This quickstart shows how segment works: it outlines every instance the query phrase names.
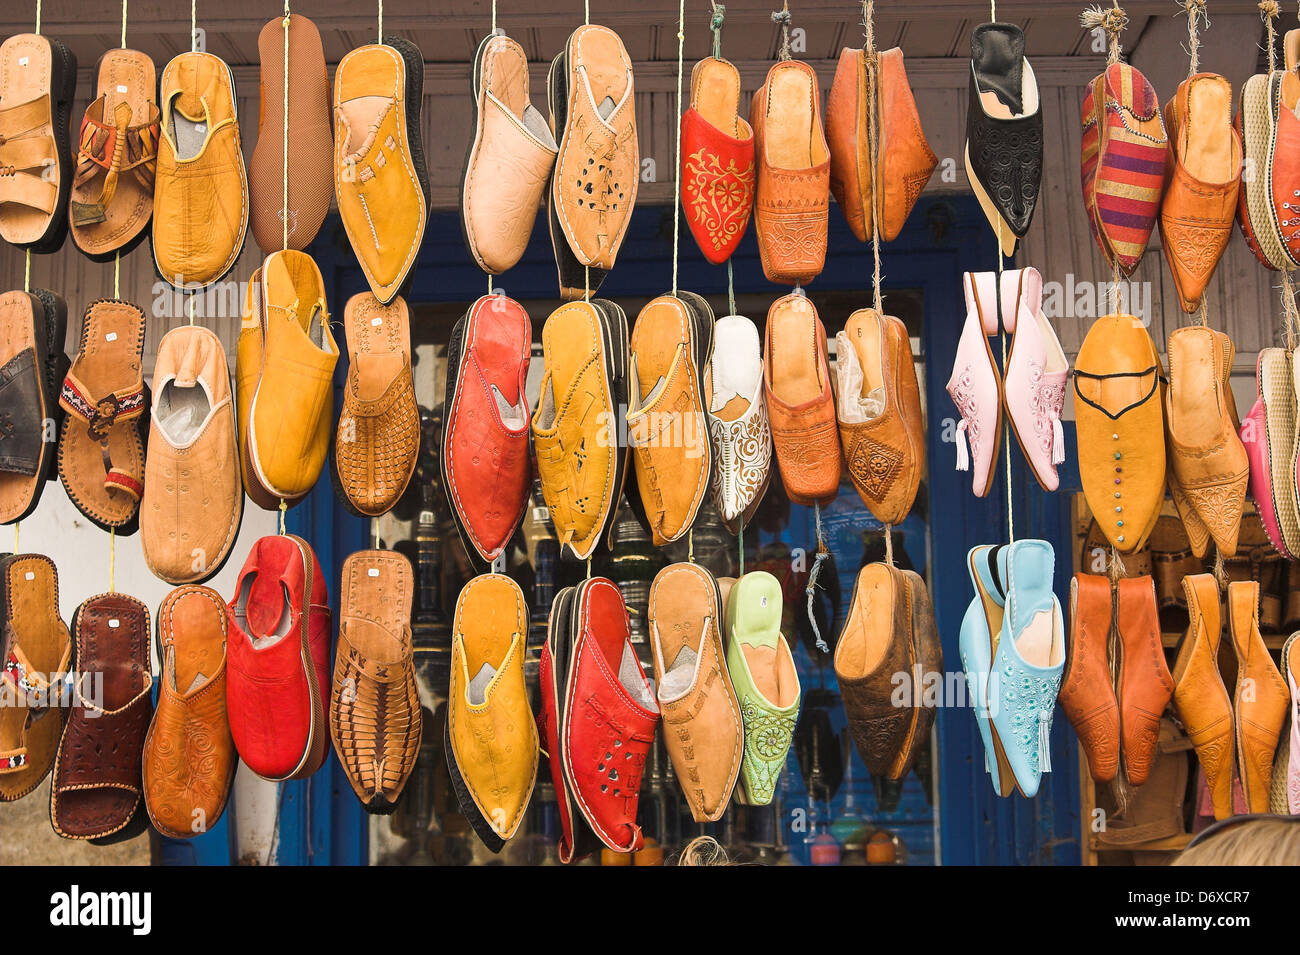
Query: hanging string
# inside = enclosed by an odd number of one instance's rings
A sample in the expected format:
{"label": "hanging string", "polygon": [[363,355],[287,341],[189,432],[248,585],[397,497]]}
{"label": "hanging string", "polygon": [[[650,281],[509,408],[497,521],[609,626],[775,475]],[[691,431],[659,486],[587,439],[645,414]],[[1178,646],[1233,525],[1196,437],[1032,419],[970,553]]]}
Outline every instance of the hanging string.
{"label": "hanging string", "polygon": [[18,554],[20,551],[19,543],[20,537],[20,529],[21,521],[19,521],[14,523],[14,539],[13,550],[14,554]]}
{"label": "hanging string", "polygon": [[492,0],[491,9],[491,32],[494,36],[497,31],[497,9],[496,0]]}
{"label": "hanging string", "polygon": [[584,265],[584,301],[589,302],[591,293],[590,284],[590,268],[588,265]]}
{"label": "hanging string", "polygon": [[688,563],[695,563],[695,558],[693,540],[693,526],[688,532]]}
{"label": "hanging string", "polygon": [[1257,5],[1267,30],[1267,46],[1268,70],[1270,74],[1276,70],[1276,33],[1274,21],[1280,14],[1280,8],[1277,0],[1262,0]]}
{"label": "hanging string", "polygon": [[35,34],[40,36],[41,30],[42,4],[41,0],[37,0],[36,4],[35,27]]}
{"label": "hanging string", "polygon": [[589,581],[592,577],[592,557],[589,555],[586,560],[586,577]]}
{"label": "hanging string", "polygon": [[874,0],[865,0],[862,5],[866,56],[870,86],[868,111],[869,123],[869,162],[872,193],[873,306],[878,313],[882,313],[880,242],[878,225],[879,221],[879,186],[877,182],[877,157],[879,152],[878,115],[876,86],[879,80],[879,65],[874,34]]}
{"label": "hanging string", "polygon": [[196,4],[197,0],[191,0],[191,52],[196,52],[198,49],[198,33],[196,11]]}
{"label": "hanging string", "polygon": [[990,4],[991,14],[990,13],[991,22],[997,22],[996,9],[996,0],[991,0]]}
{"label": "hanging string", "polygon": [[126,49],[127,14],[128,0],[123,0],[122,5],[121,45],[121,48]]}
{"label": "hanging string", "polygon": [[286,521],[287,503],[282,497],[279,502],[278,509],[279,535],[283,537],[286,533]]}
{"label": "hanging string", "polygon": [[195,324],[195,302],[196,292],[191,290],[188,297],[187,304],[188,317],[189,325],[192,326]]}
{"label": "hanging string", "polygon": [[115,581],[116,532],[116,527],[111,527],[110,532],[109,578],[109,593],[116,592]]}
{"label": "hanging string", "polygon": [[721,59],[721,38],[722,28],[725,17],[725,6],[710,0],[712,9],[710,28],[712,35],[714,59]]}
{"label": "hanging string", "polygon": [[885,551],[885,561],[890,567],[894,566],[893,542],[892,537],[892,524],[884,524]]}
{"label": "hanging string", "polygon": [[114,265],[113,296],[114,299],[120,299],[120,251],[115,253]]}
{"label": "hanging string", "polygon": [[681,194],[681,146],[682,136],[681,132],[683,108],[684,37],[685,0],[679,0],[679,16],[677,36],[678,45],[677,58],[677,112],[674,175],[673,230],[672,295],[677,295],[678,287]]}
{"label": "hanging string", "polygon": [[1295,289],[1292,280],[1291,273],[1287,270],[1282,270],[1282,301],[1287,351],[1294,351],[1296,346],[1297,332],[1300,327],[1300,310],[1297,309]]}
{"label": "hanging string", "polygon": [[744,513],[742,512],[739,516],[738,542],[739,560],[739,572],[738,576],[743,576],[745,572],[744,525]]}
{"label": "hanging string", "polygon": [[284,16],[282,21],[284,38],[283,47],[284,86],[283,107],[282,172],[282,249],[288,250],[289,217],[288,202],[288,181],[289,97],[289,34],[291,19],[289,0],[284,1]]}
{"label": "hanging string", "polygon": [[1208,304],[1205,296],[1202,296],[1202,299],[1198,319],[1199,324],[1204,327],[1208,327]]}
{"label": "hanging string", "polygon": [[734,284],[734,272],[730,256],[727,261],[728,292],[729,314],[736,315],[736,306]]}
{"label": "hanging string", "polygon": [[1199,54],[1200,42],[1198,32],[1198,18],[1207,28],[1210,24],[1206,12],[1206,0],[1185,0],[1184,6],[1188,19],[1188,35],[1189,41],[1188,50],[1190,59],[1189,70],[1189,77],[1199,72]]}
{"label": "hanging string", "polygon": [[814,600],[816,584],[823,562],[830,554],[825,542],[821,518],[820,503],[814,503],[815,526],[817,543],[817,549],[813,567],[809,577],[806,589],[808,618],[815,636],[817,650],[824,653],[829,652],[829,647],[821,635],[814,611]]}
{"label": "hanging string", "polygon": [[784,0],[782,10],[771,12],[771,20],[780,26],[782,35],[781,43],[778,54],[778,59],[782,61],[791,60],[790,31],[791,16],[788,5],[788,0]]}
{"label": "hanging string", "polygon": [[1126,13],[1119,7],[1118,0],[1113,0],[1112,7],[1106,10],[1097,5],[1087,9],[1081,14],[1080,21],[1084,29],[1091,30],[1101,28],[1107,36],[1107,65],[1118,63],[1121,52],[1120,35],[1127,26],[1128,20]]}
{"label": "hanging string", "polygon": [[[1011,442],[1009,433],[1010,427],[1009,421],[1004,421],[1002,440],[1005,450],[1006,495],[1008,538],[1009,543],[1015,543]],[[999,218],[997,229],[998,259],[998,308],[1001,309],[1001,284],[1005,266],[1002,248],[1002,222]],[[999,326],[999,335],[1002,359],[1002,369],[1006,369],[1008,360],[1007,341],[1005,326],[1006,317],[1002,316]]]}
{"label": "hanging string", "polygon": [[31,257],[31,250],[27,248],[25,259],[24,286],[24,292],[30,292]]}
{"label": "hanging string", "polygon": [[378,15],[377,38],[377,43],[382,44],[383,42],[383,0],[378,0]]}
{"label": "hanging string", "polygon": [[584,24],[589,25],[590,23],[590,4],[589,0],[584,0]]}

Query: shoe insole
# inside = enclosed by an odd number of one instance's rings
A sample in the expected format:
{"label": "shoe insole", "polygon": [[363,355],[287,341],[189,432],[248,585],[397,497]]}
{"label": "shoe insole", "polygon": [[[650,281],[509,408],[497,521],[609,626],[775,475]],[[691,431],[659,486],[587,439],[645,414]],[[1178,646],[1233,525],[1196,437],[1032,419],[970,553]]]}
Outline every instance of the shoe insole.
{"label": "shoe insole", "polygon": [[806,68],[797,64],[780,64],[768,81],[763,145],[769,165],[777,169],[804,170],[820,164],[826,158],[820,130],[815,129],[814,103],[818,94],[814,78]]}
{"label": "shoe insole", "polygon": [[845,329],[845,333],[855,353],[862,376],[859,398],[865,398],[885,386],[882,364],[882,346],[883,324],[879,315],[873,310],[864,310],[853,313]]}
{"label": "shoe insole", "polygon": [[853,679],[865,677],[874,671],[885,658],[893,638],[893,623],[896,611],[894,582],[888,568],[881,564],[869,564],[860,571],[856,586],[854,605],[850,610],[848,621],[835,652],[834,664],[836,672],[840,677]]}
{"label": "shoe insole", "polygon": [[1171,335],[1168,344],[1171,374],[1168,395],[1170,410],[1168,428],[1178,442],[1189,447],[1199,447],[1221,432],[1222,408],[1218,399],[1219,387],[1219,370],[1214,353],[1214,335],[1208,328],[1185,328]]}
{"label": "shoe insole", "polygon": [[782,638],[776,646],[753,646],[743,643],[740,649],[744,656],[756,689],[776,708],[785,709],[793,704],[798,693],[799,686],[788,647]]}
{"label": "shoe insole", "polygon": [[691,104],[707,123],[734,138],[740,138],[741,122],[739,115],[740,80],[737,68],[728,60],[709,57],[698,61],[692,72],[691,91]]}
{"label": "shoe insole", "polygon": [[1059,658],[1062,648],[1057,647],[1055,637],[1057,626],[1057,612],[1055,606],[1050,610],[1041,610],[1034,614],[1029,623],[1015,641],[1016,648],[1023,660],[1030,665],[1041,668],[1047,668],[1060,662]]}
{"label": "shoe insole", "polygon": [[[203,685],[218,671],[224,658],[226,637],[224,622],[225,608],[210,590],[187,590],[176,598],[165,602],[162,612],[164,616],[159,623],[160,629],[172,633],[171,658],[171,670],[174,677],[173,689],[184,694],[192,693]],[[181,603],[186,606],[183,612],[180,607]]]}
{"label": "shoe insole", "polygon": [[[53,51],[46,37],[30,34],[24,34],[8,38],[0,47],[0,105],[7,110],[33,101],[49,93],[53,111],[52,70]],[[0,220],[4,223],[5,238],[17,243],[33,242],[41,238],[49,225],[51,215],[36,208],[10,202],[0,205]],[[60,173],[56,164],[55,173]]]}
{"label": "shoe insole", "polygon": [[671,296],[662,296],[650,302],[638,316],[631,337],[632,360],[636,370],[638,393],[638,407],[644,407],[655,399],[676,364],[683,360],[692,337],[691,320],[686,304]]}
{"label": "shoe insole", "polygon": [[186,386],[179,385],[175,379],[169,379],[163,383],[158,395],[155,417],[162,432],[174,446],[184,446],[190,443],[206,420],[211,408],[211,403],[204,387],[196,381]]}
{"label": "shoe insole", "polygon": [[658,711],[654,690],[646,678],[637,656],[630,643],[624,639],[623,643],[618,671],[619,682],[635,701],[648,710]]}
{"label": "shoe insole", "polygon": [[[648,618],[652,626],[656,669],[659,679],[659,700],[672,700],[689,687],[710,619],[717,623],[719,615],[717,590],[707,571],[695,564],[675,564],[660,573],[652,587],[648,608]],[[682,679],[682,671],[688,674],[684,687],[676,682]]]}
{"label": "shoe insole", "polygon": [[625,99],[632,87],[632,72],[621,42],[616,34],[606,28],[591,25],[577,28],[571,41],[568,63],[580,78],[574,95],[589,96],[592,105],[603,119],[607,119]]}
{"label": "shoe insole", "polygon": [[[454,626],[455,638],[460,642],[468,684],[465,689],[470,703],[476,705],[486,702],[487,683],[503,668],[512,655],[521,652],[521,643],[527,632],[528,615],[520,589],[511,579],[499,574],[488,574],[474,578],[463,590],[457,601]],[[476,685],[482,695],[475,699]]]}
{"label": "shoe insole", "polygon": [[529,96],[527,59],[521,46],[510,37],[496,36],[488,42],[481,65],[481,74],[485,89],[509,111],[522,121],[530,103]]}
{"label": "shoe insole", "polygon": [[385,394],[396,377],[408,367],[410,351],[409,317],[405,301],[399,295],[386,307],[366,293],[350,300],[344,314],[345,337],[350,361],[355,365],[358,375],[358,399],[362,401],[376,400]]}
{"label": "shoe insole", "polygon": [[1182,162],[1188,173],[1196,179],[1206,183],[1220,183],[1232,181],[1238,176],[1240,164],[1235,139],[1231,131],[1232,91],[1227,79],[1217,76],[1194,79],[1188,91],[1187,115],[1183,117],[1181,133],[1184,143]]}
{"label": "shoe insole", "polygon": [[825,386],[816,335],[820,334],[815,309],[807,299],[801,296],[792,295],[780,300],[769,319],[767,357],[771,370],[772,391],[784,403],[794,406],[811,401],[821,396]]}
{"label": "shoe insole", "polygon": [[543,349],[545,366],[550,378],[551,395],[543,394],[538,423],[543,427],[550,427],[553,421],[556,403],[568,395],[570,387],[577,376],[593,359],[595,352],[600,348],[601,330],[594,306],[584,302],[573,302],[561,307],[549,316],[543,328]]}

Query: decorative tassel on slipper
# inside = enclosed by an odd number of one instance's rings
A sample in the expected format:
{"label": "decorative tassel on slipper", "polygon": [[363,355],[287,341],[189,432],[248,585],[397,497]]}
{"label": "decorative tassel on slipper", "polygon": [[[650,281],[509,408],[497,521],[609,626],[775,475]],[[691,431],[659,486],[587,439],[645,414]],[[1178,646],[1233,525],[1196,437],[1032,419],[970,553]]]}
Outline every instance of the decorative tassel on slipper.
{"label": "decorative tassel on slipper", "polygon": [[1059,465],[1065,462],[1065,440],[1063,426],[1059,418],[1052,419],[1053,431],[1053,438],[1052,465]]}
{"label": "decorative tassel on slipper", "polygon": [[970,467],[969,453],[967,447],[967,421],[964,417],[958,424],[955,438],[956,448],[956,461],[955,470],[960,471],[969,471]]}
{"label": "decorative tassel on slipper", "polygon": [[1050,754],[1050,732],[1052,711],[1049,707],[1039,711],[1039,733],[1038,746],[1040,757],[1040,768],[1042,773],[1050,773],[1052,770]]}

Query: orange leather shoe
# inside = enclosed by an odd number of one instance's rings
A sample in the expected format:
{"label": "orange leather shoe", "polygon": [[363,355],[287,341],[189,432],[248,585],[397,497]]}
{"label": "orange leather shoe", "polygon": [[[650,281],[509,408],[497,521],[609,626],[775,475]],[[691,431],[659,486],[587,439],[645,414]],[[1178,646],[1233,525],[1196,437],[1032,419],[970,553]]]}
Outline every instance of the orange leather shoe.
{"label": "orange leather shoe", "polygon": [[1108,659],[1108,644],[1113,612],[1112,593],[1109,579],[1101,575],[1076,574],[1071,583],[1069,615],[1071,632],[1067,647],[1067,662],[1058,700],[1075,730],[1088,761],[1090,774],[1095,782],[1108,783],[1116,777],[1120,759],[1120,714],[1112,683]]}
{"label": "orange leather shoe", "polygon": [[1166,398],[1169,444],[1172,468],[1183,494],[1225,557],[1231,557],[1236,551],[1249,476],[1249,462],[1238,432],[1240,428],[1229,382],[1235,351],[1227,335],[1202,325],[1177,328],[1168,338],[1169,386]]}
{"label": "orange leather shoe", "polygon": [[1180,643],[1172,676],[1175,686],[1173,698],[1176,710],[1193,743],[1207,781],[1216,819],[1225,818],[1233,813],[1232,801],[1235,737],[1232,705],[1218,668],[1218,658],[1222,627],[1218,585],[1212,574],[1198,574],[1185,577],[1182,582],[1189,613],[1188,628]]}
{"label": "orange leather shoe", "polygon": [[1289,691],[1259,632],[1259,583],[1255,581],[1232,581],[1228,588],[1228,608],[1230,633],[1238,662],[1237,677],[1233,703],[1235,734],[1239,775],[1250,813],[1269,813],[1269,800],[1274,758],[1286,718],[1290,700]]}
{"label": "orange leather shoe", "polygon": [[762,87],[755,93],[751,106],[751,124],[754,130],[758,171],[754,219],[764,273],[769,281],[792,285],[805,285],[821,273],[825,259],[828,223],[830,156],[820,119],[820,94],[816,74],[808,64],[793,59],[773,64]]}
{"label": "orange leather shoe", "polygon": [[1128,315],[1107,315],[1092,324],[1075,359],[1074,392],[1079,467],[1083,491],[1098,525],[1116,550],[1125,555],[1141,549],[1158,519],[1165,492],[1165,444],[1152,436],[1162,434],[1164,426],[1162,368],[1157,350],[1141,319]]}
{"label": "orange leather shoe", "polygon": [[1115,617],[1121,652],[1118,700],[1122,730],[1122,750],[1126,777],[1133,786],[1140,786],[1147,781],[1159,741],[1160,720],[1174,692],[1174,682],[1165,663],[1154,583],[1150,576],[1120,579],[1116,588]]}
{"label": "orange leather shoe", "polygon": [[1175,282],[1183,312],[1192,313],[1199,308],[1204,291],[1229,240],[1236,210],[1242,163],[1242,147],[1239,133],[1232,127],[1232,95],[1230,83],[1218,74],[1200,73],[1181,82],[1175,98],[1165,105],[1164,116],[1171,154],[1160,216],[1163,252]]}
{"label": "orange leather shoe", "polygon": [[862,500],[877,519],[886,525],[900,524],[912,507],[925,463],[924,431],[921,419],[919,395],[909,338],[901,321],[871,309],[859,309],[850,316],[843,331],[837,335],[837,416],[846,469]]}
{"label": "orange leather shoe", "polygon": [[801,294],[790,294],[774,302],[767,316],[764,370],[766,397],[775,453],[785,491],[791,502],[807,506],[830,503],[837,494],[840,476],[840,444],[826,348],[826,332],[811,301]]}
{"label": "orange leather shoe", "polygon": [[226,663],[227,615],[223,598],[210,588],[188,584],[170,592],[158,610],[158,650],[162,669],[158,700],[145,740],[143,756],[143,789],[146,808],[156,830],[172,838],[189,838],[212,829],[224,812],[238,761],[228,721],[226,702]]}

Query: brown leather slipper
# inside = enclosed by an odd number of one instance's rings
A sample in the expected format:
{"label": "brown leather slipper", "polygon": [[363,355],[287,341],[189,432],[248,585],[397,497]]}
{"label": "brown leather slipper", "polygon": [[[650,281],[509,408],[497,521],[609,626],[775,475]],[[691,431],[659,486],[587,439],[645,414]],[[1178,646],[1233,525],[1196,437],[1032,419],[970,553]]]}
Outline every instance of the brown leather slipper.
{"label": "brown leather slipper", "polygon": [[27,554],[0,558],[0,614],[6,625],[4,669],[0,682],[0,801],[14,801],[33,791],[51,771],[68,710],[60,696],[65,685],[62,678],[71,670],[72,645],[67,628],[59,616],[57,571],[52,561],[43,555]]}
{"label": "brown leather slipper", "polygon": [[149,404],[141,372],[145,330],[144,312],[137,306],[119,299],[93,301],[84,315],[80,352],[64,380],[59,404],[69,414],[63,424],[59,448],[59,473],[69,497],[84,515],[102,528],[116,528],[125,533],[133,530],[143,489],[145,455],[143,437]]}
{"label": "brown leather slipper", "polygon": [[34,295],[19,290],[0,295],[0,523],[10,523],[21,519],[33,509],[43,487],[52,450],[51,443],[46,441],[46,423],[50,416],[50,398],[46,382],[47,330],[44,303]]}
{"label": "brown leather slipper", "polygon": [[51,824],[58,835],[70,839],[101,839],[126,828],[142,804],[142,751],[153,711],[149,611],[139,600],[117,592],[92,596],[79,606],[72,621],[79,678],[56,757],[51,795]]}
{"label": "brown leather slipper", "polygon": [[[333,197],[331,88],[320,33],[310,18],[292,13],[288,33],[288,132],[289,152],[287,206],[285,202],[284,129],[285,95],[285,33],[282,17],[269,21],[257,39],[262,72],[258,137],[248,167],[252,234],[265,254],[284,249],[304,250],[318,234]],[[288,222],[287,241],[284,225]]]}
{"label": "brown leather slipper", "polygon": [[70,198],[69,215],[71,235],[78,248],[94,261],[106,261],[116,254],[130,251],[143,239],[152,216],[160,116],[156,100],[157,81],[154,63],[147,54],[131,49],[109,49],[98,63],[97,97],[86,110],[80,127],[76,170]]}

